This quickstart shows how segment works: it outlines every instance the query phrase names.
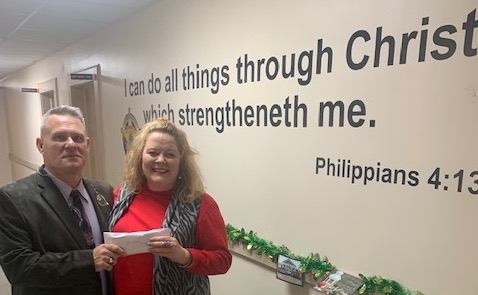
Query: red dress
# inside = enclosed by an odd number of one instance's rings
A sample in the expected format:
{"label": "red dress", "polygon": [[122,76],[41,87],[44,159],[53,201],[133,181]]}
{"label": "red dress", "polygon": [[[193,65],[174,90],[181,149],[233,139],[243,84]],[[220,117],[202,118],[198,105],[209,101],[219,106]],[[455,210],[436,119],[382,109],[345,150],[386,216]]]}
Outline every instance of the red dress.
{"label": "red dress", "polygon": [[[207,275],[227,273],[232,261],[232,257],[228,249],[228,243],[224,220],[214,199],[209,195],[205,193],[202,199],[196,226],[196,248],[188,248],[192,255],[192,264],[186,270],[194,273]],[[125,232],[144,231],[161,227],[170,199],[171,191],[155,192],[144,187],[134,198],[127,211],[117,222],[113,228],[113,232]],[[119,258],[113,270],[113,275],[115,295],[152,295],[153,265],[153,254],[143,253]],[[118,194],[119,187],[115,192],[115,202]]]}

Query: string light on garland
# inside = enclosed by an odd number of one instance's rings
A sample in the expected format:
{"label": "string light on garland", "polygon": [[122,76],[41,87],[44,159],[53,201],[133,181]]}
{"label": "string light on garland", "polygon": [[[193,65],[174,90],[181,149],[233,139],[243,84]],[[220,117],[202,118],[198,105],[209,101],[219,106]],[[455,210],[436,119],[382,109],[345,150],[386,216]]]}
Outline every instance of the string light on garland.
{"label": "string light on garland", "polygon": [[[227,223],[226,228],[229,241],[234,244],[240,244],[250,251],[260,255],[267,255],[275,264],[280,254],[294,259],[300,261],[300,265],[299,270],[304,274],[310,275],[316,280],[328,274],[333,271],[337,270],[325,256],[323,260],[318,253],[312,253],[308,256],[304,257],[290,252],[286,246],[278,246],[257,236],[253,231],[247,231],[242,228],[238,229]],[[405,288],[395,281],[376,276],[369,277],[359,274],[364,284],[359,290],[359,294],[364,295],[377,295],[381,294],[388,295],[425,295],[418,291],[412,291]]]}

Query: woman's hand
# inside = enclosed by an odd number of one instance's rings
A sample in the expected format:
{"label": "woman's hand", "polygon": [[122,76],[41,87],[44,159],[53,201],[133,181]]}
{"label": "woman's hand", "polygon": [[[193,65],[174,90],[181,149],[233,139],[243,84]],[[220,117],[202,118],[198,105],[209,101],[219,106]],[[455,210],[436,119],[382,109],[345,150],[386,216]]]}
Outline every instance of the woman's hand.
{"label": "woman's hand", "polygon": [[174,237],[166,236],[158,236],[150,239],[148,243],[149,248],[148,250],[155,255],[157,255],[168,258],[175,262],[179,263],[181,266],[186,267],[190,265],[192,258],[191,253],[187,249],[182,247],[179,243]]}

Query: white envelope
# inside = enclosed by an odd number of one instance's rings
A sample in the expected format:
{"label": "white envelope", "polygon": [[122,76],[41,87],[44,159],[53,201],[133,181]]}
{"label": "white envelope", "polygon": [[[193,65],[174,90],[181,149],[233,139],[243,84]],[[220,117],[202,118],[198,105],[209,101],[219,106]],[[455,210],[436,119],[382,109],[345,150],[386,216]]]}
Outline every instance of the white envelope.
{"label": "white envelope", "polygon": [[163,228],[161,229],[155,229],[147,231],[131,232],[104,232],[103,234],[105,243],[115,244],[121,247],[125,250],[127,255],[130,255],[149,252],[146,250],[149,248],[147,244],[152,237],[159,236],[170,236],[172,231],[168,228]]}

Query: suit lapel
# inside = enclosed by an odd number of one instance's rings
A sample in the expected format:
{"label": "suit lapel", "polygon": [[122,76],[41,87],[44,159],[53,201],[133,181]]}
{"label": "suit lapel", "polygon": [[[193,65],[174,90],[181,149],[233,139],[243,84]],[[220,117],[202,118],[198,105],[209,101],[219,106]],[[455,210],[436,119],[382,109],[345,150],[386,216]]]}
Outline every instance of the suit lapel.
{"label": "suit lapel", "polygon": [[79,227],[67,202],[64,197],[60,191],[49,177],[45,174],[39,173],[37,179],[38,177],[38,186],[42,189],[41,196],[45,201],[51,209],[55,215],[57,215],[64,225],[66,230],[70,233],[72,237],[77,243],[80,248],[84,248],[88,246],[87,245],[83,235]]}
{"label": "suit lapel", "polygon": [[88,192],[96,213],[100,228],[102,232],[108,231],[108,222],[110,210],[110,205],[107,200],[104,196],[99,189],[94,186],[91,181],[84,179],[83,183]]}

